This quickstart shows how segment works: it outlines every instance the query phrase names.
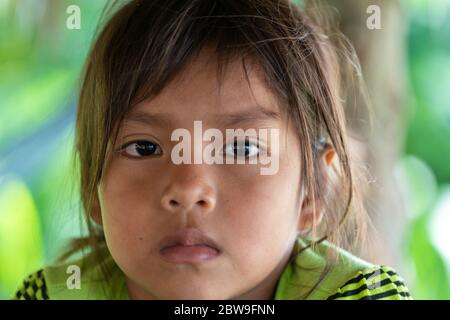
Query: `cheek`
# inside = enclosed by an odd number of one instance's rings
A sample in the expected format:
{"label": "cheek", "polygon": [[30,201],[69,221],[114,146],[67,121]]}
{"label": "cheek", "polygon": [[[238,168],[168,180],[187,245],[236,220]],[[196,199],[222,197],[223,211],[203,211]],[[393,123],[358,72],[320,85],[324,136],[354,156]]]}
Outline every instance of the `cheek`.
{"label": "cheek", "polygon": [[[270,176],[255,175],[244,180],[232,180],[240,178],[231,176],[226,180],[222,180],[229,185],[221,185],[221,211],[227,214],[220,215],[220,225],[228,228],[231,241],[238,241],[240,245],[235,248],[240,250],[237,254],[245,254],[252,252],[263,254],[268,250],[277,251],[294,231],[299,216],[297,201],[299,186],[299,168],[291,165],[286,161],[281,161],[279,171],[276,175]],[[243,245],[247,248],[242,250]]]}
{"label": "cheek", "polygon": [[152,183],[149,183],[149,179],[152,175],[149,171],[145,175],[136,173],[143,172],[123,165],[112,163],[104,180],[99,191],[99,196],[102,215],[103,227],[106,239],[111,251],[124,252],[133,247],[133,251],[127,253],[128,255],[134,253],[141,254],[141,251],[148,250],[148,246],[142,245],[147,242],[149,237],[153,232],[151,226],[157,224],[158,217],[153,215],[150,209],[155,207],[156,198],[152,189]]}

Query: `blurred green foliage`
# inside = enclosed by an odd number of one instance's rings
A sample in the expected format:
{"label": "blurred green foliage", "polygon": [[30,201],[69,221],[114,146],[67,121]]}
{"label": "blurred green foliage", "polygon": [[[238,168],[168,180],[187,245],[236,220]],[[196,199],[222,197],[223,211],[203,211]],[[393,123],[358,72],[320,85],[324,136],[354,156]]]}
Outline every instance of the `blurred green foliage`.
{"label": "blurred green foliage", "polygon": [[410,194],[406,201],[410,204],[408,209],[411,217],[407,240],[407,256],[414,269],[413,295],[418,299],[450,299],[450,269],[449,252],[450,236],[448,232],[439,237],[439,241],[433,240],[438,232],[435,221],[439,220],[447,224],[446,228],[450,231],[450,220],[444,216],[450,217],[450,206],[439,211],[440,203],[449,201],[448,194],[443,192],[450,184],[450,24],[450,1],[414,0],[416,1],[404,1],[404,5],[409,8],[408,13],[410,23],[408,37],[409,70],[411,91],[409,102],[409,122],[405,150],[406,158],[399,164],[409,177],[405,182]]}
{"label": "blurred green foliage", "polygon": [[[56,257],[65,238],[81,234],[78,227],[79,205],[76,194],[71,154],[73,146],[75,99],[83,62],[89,49],[105,0],[54,1],[0,0],[0,298],[9,298],[27,274],[36,270]],[[81,30],[69,30],[66,26],[66,8],[74,3],[83,9]]]}
{"label": "blurred green foliage", "polygon": [[17,280],[30,270],[40,268],[43,262],[43,247],[39,216],[37,208],[30,191],[24,183],[18,179],[10,178],[0,186],[0,212],[2,213],[0,221],[0,258],[1,264],[0,282],[3,288],[14,288],[17,284]]}

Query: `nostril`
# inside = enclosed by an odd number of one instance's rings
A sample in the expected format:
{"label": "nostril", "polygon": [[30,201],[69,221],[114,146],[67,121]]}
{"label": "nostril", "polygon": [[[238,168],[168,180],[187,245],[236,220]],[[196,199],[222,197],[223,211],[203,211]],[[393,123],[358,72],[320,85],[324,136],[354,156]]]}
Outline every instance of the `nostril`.
{"label": "nostril", "polygon": [[200,200],[197,202],[200,206],[204,207],[207,206],[207,202],[204,200]]}
{"label": "nostril", "polygon": [[169,205],[173,207],[174,207],[178,206],[178,202],[174,200],[170,200]]}

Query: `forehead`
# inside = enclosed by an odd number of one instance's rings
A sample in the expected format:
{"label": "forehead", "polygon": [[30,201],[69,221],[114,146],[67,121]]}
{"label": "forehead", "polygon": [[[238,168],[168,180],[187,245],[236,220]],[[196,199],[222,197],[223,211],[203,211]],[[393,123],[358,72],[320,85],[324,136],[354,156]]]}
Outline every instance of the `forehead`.
{"label": "forehead", "polygon": [[280,114],[279,102],[268,86],[263,72],[259,65],[246,59],[245,69],[241,59],[230,60],[223,70],[223,74],[219,74],[217,57],[211,49],[205,48],[182,69],[173,80],[169,82],[157,96],[143,101],[135,106],[130,110],[128,118],[134,114],[162,114],[169,115],[174,122],[182,122],[188,120],[205,120],[222,115],[231,114],[259,109],[264,113]]}

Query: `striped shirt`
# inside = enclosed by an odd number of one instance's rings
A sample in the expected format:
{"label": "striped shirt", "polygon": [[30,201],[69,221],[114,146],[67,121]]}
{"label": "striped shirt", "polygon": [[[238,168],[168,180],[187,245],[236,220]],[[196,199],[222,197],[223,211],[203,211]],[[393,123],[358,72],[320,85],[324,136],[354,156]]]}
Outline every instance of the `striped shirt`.
{"label": "striped shirt", "polygon": [[[327,300],[399,300],[412,299],[403,279],[390,267],[379,265],[372,265],[326,242],[321,243],[315,248],[308,247],[305,241],[298,237],[294,250],[305,249],[286,265],[278,281],[274,296],[274,300],[291,300],[304,299]],[[26,300],[69,299],[128,299],[128,295],[123,274],[114,262],[109,254],[105,254],[105,265],[111,268],[107,282],[102,283],[112,295],[107,295],[99,286],[102,282],[100,269],[92,263],[92,257],[86,257],[79,261],[48,267],[38,271],[26,278],[13,299]],[[72,264],[84,266],[82,281],[80,290],[67,290],[66,280],[68,276],[66,272],[67,266]],[[327,273],[323,272],[328,260],[325,256],[330,250],[335,250],[338,255],[337,261]]]}

